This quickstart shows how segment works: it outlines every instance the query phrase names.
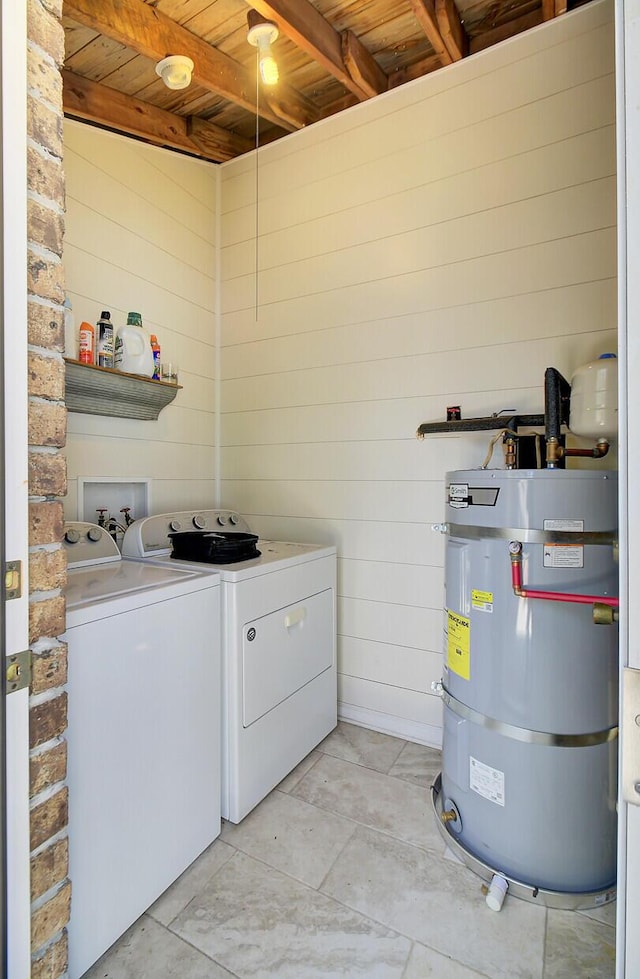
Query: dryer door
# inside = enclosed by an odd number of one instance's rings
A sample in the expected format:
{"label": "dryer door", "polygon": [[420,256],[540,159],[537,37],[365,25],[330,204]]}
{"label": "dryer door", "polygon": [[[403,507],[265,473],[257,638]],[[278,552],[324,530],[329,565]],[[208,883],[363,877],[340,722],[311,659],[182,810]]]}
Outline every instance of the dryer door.
{"label": "dryer door", "polygon": [[248,727],[333,664],[333,594],[331,588],[245,624],[243,631],[243,727]]}

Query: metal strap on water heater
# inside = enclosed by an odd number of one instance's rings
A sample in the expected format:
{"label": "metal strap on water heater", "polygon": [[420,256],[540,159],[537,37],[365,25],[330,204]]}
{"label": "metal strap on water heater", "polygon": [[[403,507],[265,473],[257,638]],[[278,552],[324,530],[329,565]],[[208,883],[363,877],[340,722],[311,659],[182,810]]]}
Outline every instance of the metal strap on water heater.
{"label": "metal strap on water heater", "polygon": [[473,540],[493,539],[516,540],[527,543],[554,544],[552,543],[574,545],[580,544],[591,545],[611,545],[615,543],[618,535],[617,531],[583,532],[544,530],[517,528],[504,528],[472,526],[449,523],[446,526],[451,537]]}
{"label": "metal strap on water heater", "polygon": [[554,734],[526,729],[495,720],[474,710],[461,702],[448,693],[443,687],[439,693],[446,706],[450,708],[452,712],[463,718],[506,737],[522,742],[553,747],[579,747],[592,746],[610,742],[616,739],[619,731],[617,726],[601,731],[584,734]]}

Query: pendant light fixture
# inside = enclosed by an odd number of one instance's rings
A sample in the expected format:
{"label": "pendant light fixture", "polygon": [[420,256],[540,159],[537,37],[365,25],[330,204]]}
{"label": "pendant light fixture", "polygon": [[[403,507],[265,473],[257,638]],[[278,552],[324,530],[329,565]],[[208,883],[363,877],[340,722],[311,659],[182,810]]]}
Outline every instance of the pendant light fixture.
{"label": "pendant light fixture", "polygon": [[249,9],[247,16],[248,30],[247,41],[256,48],[256,88],[255,103],[256,107],[255,130],[255,260],[254,281],[255,293],[254,300],[256,321],[258,320],[259,300],[258,292],[259,284],[259,245],[260,237],[258,201],[259,197],[259,170],[260,120],[260,81],[264,85],[275,85],[279,79],[278,67],[271,51],[271,44],[277,39],[279,32],[275,23],[262,17],[255,9]]}
{"label": "pendant light fixture", "polygon": [[278,67],[271,50],[271,45],[277,38],[279,33],[277,25],[272,21],[265,19],[256,10],[252,9],[247,13],[248,28],[247,41],[257,48],[258,56],[260,77],[265,85],[273,85],[277,83],[279,78]]}

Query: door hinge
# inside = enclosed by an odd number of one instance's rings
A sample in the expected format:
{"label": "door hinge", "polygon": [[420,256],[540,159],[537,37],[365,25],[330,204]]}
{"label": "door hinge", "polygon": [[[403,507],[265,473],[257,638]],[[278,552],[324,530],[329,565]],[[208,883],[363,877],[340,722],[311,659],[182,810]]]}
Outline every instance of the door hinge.
{"label": "door hinge", "polygon": [[624,668],[622,678],[621,731],[621,770],[620,775],[623,801],[640,807],[640,670]]}
{"label": "door hinge", "polygon": [[5,574],[5,599],[10,600],[20,598],[22,594],[22,563],[19,559],[15,561],[7,561],[5,564],[4,576]]}
{"label": "door hinge", "polygon": [[6,657],[6,693],[7,695],[29,686],[31,682],[31,650],[28,649]]}

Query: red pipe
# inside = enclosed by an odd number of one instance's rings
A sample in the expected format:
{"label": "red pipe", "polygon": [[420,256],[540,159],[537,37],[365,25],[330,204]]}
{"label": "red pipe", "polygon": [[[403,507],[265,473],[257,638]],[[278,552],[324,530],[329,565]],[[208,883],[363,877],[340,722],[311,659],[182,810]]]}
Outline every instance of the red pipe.
{"label": "red pipe", "polygon": [[522,588],[522,568],[520,555],[511,555],[512,573],[512,584],[514,591],[518,597],[561,601],[572,603],[589,604],[601,604],[615,608],[619,608],[619,598],[582,594],[575,594],[538,590],[531,590]]}

